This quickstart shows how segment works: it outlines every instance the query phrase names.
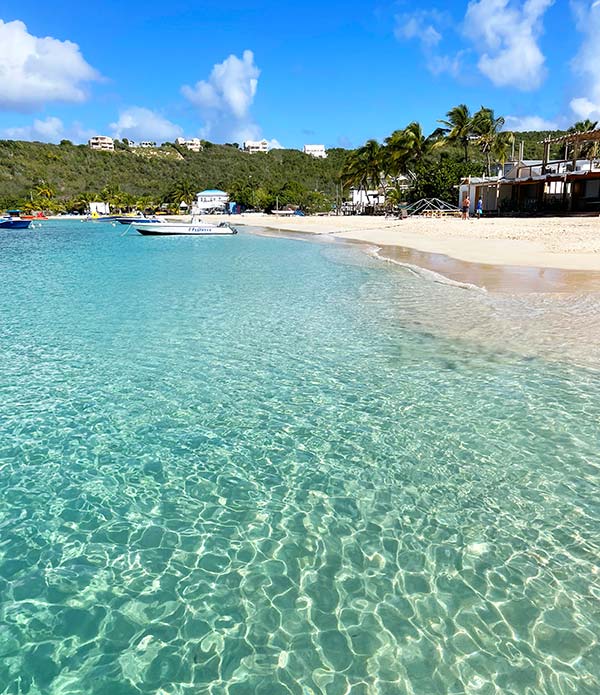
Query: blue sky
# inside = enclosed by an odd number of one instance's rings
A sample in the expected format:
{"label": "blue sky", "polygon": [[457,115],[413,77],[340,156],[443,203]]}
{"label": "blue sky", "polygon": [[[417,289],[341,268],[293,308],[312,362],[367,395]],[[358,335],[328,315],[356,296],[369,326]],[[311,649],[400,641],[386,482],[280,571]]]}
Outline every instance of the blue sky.
{"label": "blue sky", "polygon": [[251,2],[157,2],[153,0],[41,3],[37,0],[3,0],[0,15],[0,137],[57,141],[64,137],[83,142],[93,133],[159,141],[198,136],[218,142],[264,137],[287,147],[300,147],[305,143],[323,143],[328,146],[358,146],[371,137],[380,138],[416,119],[430,132],[451,106],[464,102],[475,110],[484,103],[506,117],[511,129],[565,127],[582,118],[600,119],[600,0],[484,0],[419,3],[370,1],[281,3],[265,0]]}

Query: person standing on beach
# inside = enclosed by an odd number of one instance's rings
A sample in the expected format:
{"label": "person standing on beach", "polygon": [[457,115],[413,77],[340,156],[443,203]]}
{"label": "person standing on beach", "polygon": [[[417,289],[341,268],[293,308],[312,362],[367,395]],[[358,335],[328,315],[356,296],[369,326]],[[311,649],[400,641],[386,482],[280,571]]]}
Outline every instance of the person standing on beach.
{"label": "person standing on beach", "polygon": [[466,221],[469,217],[470,202],[470,198],[467,196],[463,199],[462,212],[462,219]]}
{"label": "person standing on beach", "polygon": [[483,213],[483,204],[482,197],[480,196],[477,202],[476,209],[476,218],[479,219],[482,217]]}

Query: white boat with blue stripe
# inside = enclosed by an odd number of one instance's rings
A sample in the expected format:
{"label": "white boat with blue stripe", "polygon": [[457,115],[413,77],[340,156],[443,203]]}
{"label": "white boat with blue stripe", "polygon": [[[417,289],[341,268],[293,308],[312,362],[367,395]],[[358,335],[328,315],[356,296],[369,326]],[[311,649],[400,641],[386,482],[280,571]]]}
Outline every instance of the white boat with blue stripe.
{"label": "white boat with blue stripe", "polygon": [[133,227],[142,235],[151,235],[155,236],[174,235],[215,236],[233,235],[237,234],[237,230],[228,223],[224,222],[217,224],[205,222],[193,216],[191,222],[172,222],[164,221],[148,223],[133,223]]}

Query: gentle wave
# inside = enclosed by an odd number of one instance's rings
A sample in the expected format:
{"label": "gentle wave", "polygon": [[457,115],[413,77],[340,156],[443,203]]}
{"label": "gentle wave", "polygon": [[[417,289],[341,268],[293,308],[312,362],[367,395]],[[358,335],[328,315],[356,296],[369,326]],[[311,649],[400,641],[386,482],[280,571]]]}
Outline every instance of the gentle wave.
{"label": "gentle wave", "polygon": [[487,293],[486,289],[477,285],[453,280],[435,271],[413,264],[390,258],[381,253],[381,247],[375,247],[368,250],[369,255],[386,262],[406,268],[425,279],[438,283],[467,290],[471,290],[483,293]]}

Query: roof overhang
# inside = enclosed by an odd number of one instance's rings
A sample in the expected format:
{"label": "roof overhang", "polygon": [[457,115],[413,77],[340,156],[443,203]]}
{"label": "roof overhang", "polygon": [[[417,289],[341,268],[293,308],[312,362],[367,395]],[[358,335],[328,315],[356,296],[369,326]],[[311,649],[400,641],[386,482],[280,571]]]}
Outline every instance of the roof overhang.
{"label": "roof overhang", "polygon": [[543,144],[572,143],[591,142],[600,141],[600,129],[589,130],[589,131],[569,133],[569,134],[555,138],[550,138],[543,141]]}

